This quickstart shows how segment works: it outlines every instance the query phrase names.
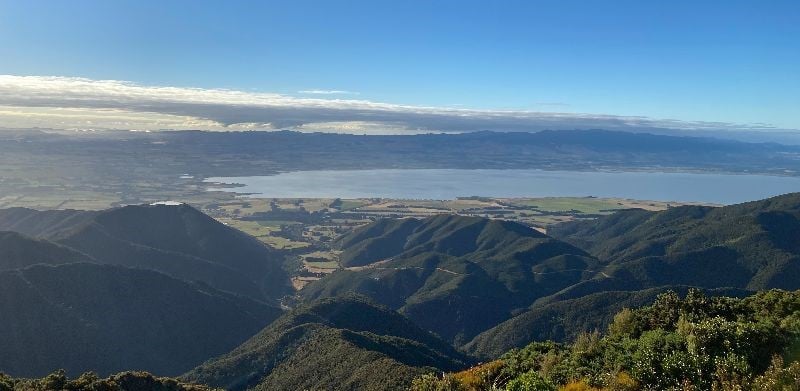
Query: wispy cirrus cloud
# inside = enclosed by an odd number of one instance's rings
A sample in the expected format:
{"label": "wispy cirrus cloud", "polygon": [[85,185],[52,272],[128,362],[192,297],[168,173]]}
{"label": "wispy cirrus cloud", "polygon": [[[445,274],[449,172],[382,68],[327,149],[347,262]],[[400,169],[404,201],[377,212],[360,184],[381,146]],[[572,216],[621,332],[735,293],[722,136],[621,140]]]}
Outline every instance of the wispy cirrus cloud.
{"label": "wispy cirrus cloud", "polygon": [[221,89],[188,88],[163,86],[147,86],[125,81],[62,77],[0,75],[0,123],[23,127],[27,122],[42,127],[63,128],[160,129],[196,129],[219,130],[254,129],[294,129],[306,131],[326,131],[364,133],[397,133],[460,132],[484,130],[501,131],[536,131],[546,129],[609,129],[613,130],[670,129],[692,130],[725,129],[732,130],[769,128],[769,125],[745,125],[716,122],[697,122],[645,117],[515,110],[483,110],[462,108],[403,105],[354,99],[327,99]]}

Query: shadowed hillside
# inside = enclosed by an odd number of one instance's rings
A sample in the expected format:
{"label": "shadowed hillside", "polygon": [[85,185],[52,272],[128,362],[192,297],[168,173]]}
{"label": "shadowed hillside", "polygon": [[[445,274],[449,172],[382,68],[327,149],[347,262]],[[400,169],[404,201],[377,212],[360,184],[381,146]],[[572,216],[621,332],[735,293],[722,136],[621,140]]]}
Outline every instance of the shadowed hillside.
{"label": "shadowed hillside", "polygon": [[746,298],[708,297],[698,290],[691,289],[682,297],[672,291],[659,294],[651,305],[633,309],[626,308],[616,313],[607,329],[597,332],[581,334],[573,343],[561,344],[550,341],[539,341],[509,352],[490,362],[454,374],[424,375],[413,382],[412,391],[459,391],[463,390],[488,391],[502,389],[509,391],[526,390],[590,390],[605,391],[628,390],[699,390],[784,391],[800,389],[800,295],[800,291],[769,290]]}
{"label": "shadowed hillside", "polygon": [[203,284],[184,282],[154,271],[85,263],[54,266],[40,265],[18,270],[0,272],[0,353],[0,369],[15,376],[42,376],[57,368],[64,368],[71,374],[93,371],[104,374],[133,369],[143,369],[162,375],[176,375],[189,369],[210,357],[230,350],[265,326],[281,314],[279,309],[252,300],[222,292]]}
{"label": "shadowed hillside", "polygon": [[591,221],[572,222],[554,226],[548,233],[577,246],[610,263],[604,271],[616,281],[579,288],[580,292],[606,290],[612,285],[618,288],[637,289],[668,284],[696,285],[709,288],[720,287],[734,287],[758,290],[774,288],[800,289],[800,192],[763,200],[719,208],[692,206],[677,207],[661,212],[648,212],[639,210],[623,211]]}
{"label": "shadowed hillside", "polygon": [[[613,320],[615,314],[624,308],[640,307],[652,303],[658,295],[667,291],[674,291],[685,295],[691,288],[684,286],[671,286],[646,289],[639,291],[612,291],[595,293],[583,297],[534,306],[530,309],[478,335],[463,348],[474,356],[486,359],[495,358],[514,348],[520,348],[533,341],[552,340],[558,342],[573,341],[583,333],[598,330],[606,330]],[[735,289],[718,289],[706,291],[710,296],[745,297],[753,292]]]}
{"label": "shadowed hillside", "polygon": [[291,291],[286,273],[280,268],[281,256],[250,236],[222,224],[188,205],[143,205],[122,207],[99,212],[66,210],[42,211],[18,208],[0,210],[0,229],[12,230],[36,237],[50,240],[69,247],[89,256],[92,262],[140,267],[160,271],[181,279],[202,281],[216,288],[241,294],[260,300],[275,300]]}
{"label": "shadowed hillside", "polygon": [[475,335],[509,318],[515,310],[527,308],[537,299],[556,292],[594,275],[598,265],[595,259],[575,247],[551,238],[523,225],[511,222],[451,215],[442,215],[420,220],[381,220],[363,227],[340,239],[343,264],[367,266],[337,272],[319,281],[310,284],[299,293],[308,299],[358,292],[399,311],[424,328],[458,344],[467,342]]}
{"label": "shadowed hillside", "polygon": [[466,359],[447,344],[419,328],[394,311],[373,305],[361,298],[351,296],[343,298],[326,299],[299,308],[285,315],[230,353],[211,360],[188,373],[184,378],[195,382],[237,390],[248,388],[260,390],[327,389],[334,390],[377,390],[406,388],[415,376],[432,371],[454,369],[467,365]]}
{"label": "shadowed hillside", "polygon": [[91,258],[67,247],[44,240],[31,238],[16,232],[4,231],[0,231],[0,270],[8,270],[21,268],[36,264],[46,264],[55,265],[60,264],[91,261]]}

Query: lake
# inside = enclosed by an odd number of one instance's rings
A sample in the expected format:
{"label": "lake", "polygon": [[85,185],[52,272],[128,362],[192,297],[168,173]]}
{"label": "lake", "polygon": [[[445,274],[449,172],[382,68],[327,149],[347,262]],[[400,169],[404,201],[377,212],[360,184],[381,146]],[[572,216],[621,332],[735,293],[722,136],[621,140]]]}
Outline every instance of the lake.
{"label": "lake", "polygon": [[[209,185],[209,190],[220,190],[241,193],[253,193],[249,197],[270,198],[382,198],[407,199],[453,199],[457,197],[476,196],[516,198],[522,197],[589,196],[667,201],[691,201],[722,204],[730,204],[759,199],[800,190],[800,177],[702,173],[551,171],[528,169],[521,170],[463,169],[375,169],[371,170],[328,170],[292,172],[269,176],[227,177],[212,177],[205,180]],[[215,184],[241,185],[237,187],[221,186]]]}

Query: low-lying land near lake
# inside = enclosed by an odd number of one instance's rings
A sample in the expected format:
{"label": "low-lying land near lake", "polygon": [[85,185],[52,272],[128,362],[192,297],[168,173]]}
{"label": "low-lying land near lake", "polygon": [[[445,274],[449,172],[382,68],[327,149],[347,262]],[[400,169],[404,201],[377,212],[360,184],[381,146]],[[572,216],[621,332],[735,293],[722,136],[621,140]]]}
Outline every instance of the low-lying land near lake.
{"label": "low-lying land near lake", "polygon": [[[58,389],[126,390],[131,385],[179,390],[195,383],[236,391],[288,389],[381,390],[386,389],[506,391],[531,390],[794,390],[800,386],[797,360],[800,349],[800,246],[800,192],[730,206],[678,205],[602,199],[490,199],[473,197],[448,201],[305,199],[239,199],[207,206],[208,215],[189,205],[176,202],[127,206],[95,211],[0,208],[0,346],[1,390]],[[134,369],[177,378],[173,381],[142,374],[111,374]],[[264,239],[274,234],[296,245],[280,248]],[[556,215],[568,221],[556,223],[529,218]],[[233,227],[238,224],[261,233],[257,238]]]}
{"label": "low-lying land near lake", "polygon": [[[172,199],[200,205],[223,199],[234,199],[235,195],[208,191],[207,178],[275,175],[279,173],[322,170],[401,169],[524,169],[574,171],[604,171],[753,174],[790,177],[800,175],[800,146],[748,143],[711,138],[672,136],[597,130],[569,131],[546,131],[535,133],[478,133],[376,136],[287,132],[205,132],[195,131],[153,132],[102,131],[83,133],[49,131],[45,129],[0,129],[0,207],[97,209]],[[622,195],[629,198],[656,198],[632,196]]]}
{"label": "low-lying land near lake", "polygon": [[550,225],[580,219],[594,218],[625,209],[663,210],[681,203],[585,197],[524,198],[516,199],[508,198],[465,197],[452,200],[403,200],[372,198],[368,199],[277,199],[243,198],[206,204],[202,209],[218,220],[253,236],[273,248],[287,251],[287,270],[293,277],[293,285],[298,289],[313,281],[342,267],[339,263],[339,250],[334,240],[358,227],[381,218],[423,218],[443,214],[452,214],[515,221],[545,232]]}

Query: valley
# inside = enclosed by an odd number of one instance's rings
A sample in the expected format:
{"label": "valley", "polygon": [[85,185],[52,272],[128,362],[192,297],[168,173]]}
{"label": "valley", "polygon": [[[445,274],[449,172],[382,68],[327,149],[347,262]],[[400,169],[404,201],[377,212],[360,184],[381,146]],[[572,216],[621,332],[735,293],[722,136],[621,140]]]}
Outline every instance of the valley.
{"label": "valley", "polygon": [[[603,386],[618,382],[671,386],[687,380],[707,390],[720,381],[721,359],[696,362],[685,373],[653,358],[644,369],[625,361],[632,357],[660,357],[659,345],[690,358],[696,342],[714,351],[713,357],[734,357],[750,364],[742,370],[753,384],[786,375],[778,357],[794,362],[800,335],[797,327],[800,249],[795,245],[800,220],[800,192],[753,202],[727,206],[683,205],[616,199],[584,198],[499,199],[471,197],[447,201],[240,198],[206,205],[204,211],[179,202],[133,205],[95,211],[0,208],[0,311],[8,321],[0,324],[0,367],[14,377],[0,377],[5,382],[36,385],[15,378],[44,376],[61,367],[67,372],[51,374],[47,381],[101,382],[130,377],[123,372],[133,367],[176,378],[158,380],[141,373],[136,381],[193,383],[230,390],[310,389],[377,390],[385,389],[444,390],[491,389],[490,382],[508,389],[527,382],[566,386],[569,382]],[[764,342],[763,349],[747,349],[745,344],[719,345],[708,332],[722,333],[719,338],[743,338],[737,329]],[[586,355],[586,345],[603,356]],[[541,365],[558,361],[560,370]]]}
{"label": "valley", "polygon": [[0,0],[0,391],[800,391],[800,1],[370,1],[102,1]]}
{"label": "valley", "polygon": [[314,199],[292,198],[284,199],[246,198],[212,203],[200,206],[208,214],[225,224],[254,236],[272,248],[285,251],[287,255],[286,268],[291,275],[294,287],[300,289],[309,283],[342,268],[339,262],[340,251],[337,247],[336,239],[358,227],[383,218],[424,218],[444,214],[452,214],[515,221],[544,232],[553,224],[581,219],[595,218],[625,209],[663,210],[684,203],[582,197],[511,198],[463,197],[453,200],[402,200],[375,198],[353,199]]}
{"label": "valley", "polygon": [[[736,186],[716,190],[745,197],[738,186],[774,193],[795,181],[793,151],[771,154],[785,147],[598,132],[602,137],[639,143],[638,161],[616,143],[588,145],[574,134],[409,136],[384,138],[296,134],[214,134],[183,132],[156,135],[96,134],[79,140],[45,132],[13,135],[0,144],[5,171],[0,182],[0,310],[0,350],[0,388],[9,384],[47,389],[45,384],[102,384],[133,381],[158,387],[240,390],[305,389],[380,390],[388,388],[427,391],[565,389],[570,386],[615,389],[658,389],[689,381],[703,389],[720,389],[723,356],[740,363],[741,385],[780,380],[794,373],[798,340],[796,294],[799,278],[800,195],[791,193],[745,203],[683,202],[588,196],[485,196],[441,197],[331,196],[297,197],[291,187],[273,193],[269,180],[299,178],[313,195],[342,190],[332,179],[351,178],[354,187],[370,187],[374,175],[388,174],[373,184],[384,191],[396,181],[392,175],[420,174],[409,186],[461,192],[455,182],[426,180],[479,172],[499,178],[515,170],[567,182],[632,173],[604,186],[640,188],[687,187],[673,178],[710,178],[719,173]],[[624,360],[662,355],[661,347],[693,365],[690,373],[655,359],[644,369]],[[778,157],[768,169],[744,168],[735,157],[738,150]],[[710,333],[741,342],[738,329],[763,342],[764,350],[714,343]],[[216,179],[266,175],[270,184],[257,190]],[[684,165],[666,165],[673,154],[711,149],[716,161],[683,158]],[[484,160],[467,161],[446,146],[455,140]],[[714,350],[712,362],[691,358],[697,345]],[[88,148],[103,158],[85,165],[77,156]],[[271,149],[274,142],[304,145],[294,153]],[[530,153],[549,141],[548,162]],[[376,171],[354,171],[361,159],[376,164]],[[32,156],[48,161],[53,169],[36,169]],[[780,187],[759,186],[763,174]],[[515,160],[499,165],[505,153],[517,153]],[[481,184],[476,176],[474,186],[505,188],[506,184]],[[308,186],[308,175],[328,175]],[[627,155],[624,165],[613,163],[620,152]],[[631,180],[639,175],[651,178],[650,184]],[[653,312],[672,314],[662,322]],[[142,368],[156,375],[127,371]]]}

